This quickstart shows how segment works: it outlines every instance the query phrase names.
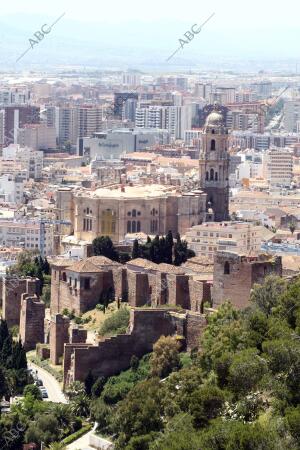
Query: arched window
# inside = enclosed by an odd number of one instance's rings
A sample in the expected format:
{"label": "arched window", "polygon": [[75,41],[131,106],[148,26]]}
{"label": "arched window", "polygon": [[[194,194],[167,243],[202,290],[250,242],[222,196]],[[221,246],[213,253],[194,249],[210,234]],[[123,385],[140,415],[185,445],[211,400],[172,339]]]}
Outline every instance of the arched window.
{"label": "arched window", "polygon": [[65,272],[63,272],[62,275],[62,279],[63,281],[67,281],[67,277]]}
{"label": "arched window", "polygon": [[215,134],[215,130],[213,128],[211,132],[213,134]]}
{"label": "arched window", "polygon": [[132,233],[135,233],[136,231],[136,221],[132,221]]}
{"label": "arched window", "polygon": [[216,148],[216,143],[215,139],[212,139],[211,141],[211,145],[210,150],[214,151]]}
{"label": "arched window", "polygon": [[132,217],[136,217],[136,211],[134,208],[132,211]]}
{"label": "arched window", "polygon": [[127,233],[131,233],[131,223],[129,220],[127,223]]}
{"label": "arched window", "polygon": [[218,174],[219,173],[215,172],[215,181],[218,181]]}
{"label": "arched window", "polygon": [[212,169],[210,169],[210,180],[213,181],[214,179],[214,170]]}
{"label": "arched window", "polygon": [[137,232],[140,232],[141,230],[141,225],[140,221],[137,221]]}
{"label": "arched window", "polygon": [[[109,209],[102,211],[101,216],[101,232],[103,235],[107,235],[109,236],[113,234],[115,229],[116,229],[116,216],[115,212]],[[89,220],[91,220],[90,227],[92,227],[92,219]]]}
{"label": "arched window", "polygon": [[230,273],[230,265],[228,261],[226,261],[224,265],[224,274],[229,275]]}
{"label": "arched window", "polygon": [[207,170],[206,175],[206,181],[210,180],[209,179],[209,173]]}

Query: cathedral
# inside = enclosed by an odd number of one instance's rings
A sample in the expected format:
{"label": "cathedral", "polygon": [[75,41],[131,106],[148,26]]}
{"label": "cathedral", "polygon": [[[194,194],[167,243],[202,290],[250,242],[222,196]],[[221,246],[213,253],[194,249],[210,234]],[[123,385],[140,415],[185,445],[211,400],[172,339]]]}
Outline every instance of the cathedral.
{"label": "cathedral", "polygon": [[221,221],[228,220],[229,216],[229,164],[228,141],[228,130],[225,125],[223,116],[216,105],[214,110],[208,115],[205,124],[202,140],[202,148],[200,153],[199,164],[200,187],[207,195],[207,206],[206,221]]}

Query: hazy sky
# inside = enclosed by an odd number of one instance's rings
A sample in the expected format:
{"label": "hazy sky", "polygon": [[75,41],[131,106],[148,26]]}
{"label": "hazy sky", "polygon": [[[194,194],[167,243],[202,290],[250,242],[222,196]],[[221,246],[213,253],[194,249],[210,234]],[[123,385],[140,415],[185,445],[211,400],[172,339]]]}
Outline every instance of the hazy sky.
{"label": "hazy sky", "polygon": [[[65,12],[66,14],[35,52],[26,56],[22,63],[51,54],[51,47],[62,55],[63,50],[72,60],[73,55],[83,58],[108,55],[120,58],[128,57],[128,64],[141,57],[163,61],[178,47],[179,38],[194,24],[201,24],[214,12],[215,16],[206,24],[201,33],[172,60],[172,65],[181,58],[185,58],[189,64],[196,57],[214,57],[221,56],[226,58],[257,59],[271,58],[277,60],[292,58],[300,60],[300,30],[299,26],[300,6],[299,0],[272,1],[268,0],[253,0],[249,1],[225,0],[204,1],[194,0],[151,0],[146,2],[141,0],[49,0],[1,0],[0,32],[0,45],[3,49],[3,56],[8,50],[16,55],[25,49],[29,38],[43,23],[50,23]],[[120,55],[115,54],[120,49]]]}
{"label": "hazy sky", "polygon": [[62,10],[66,11],[69,18],[90,22],[99,22],[108,21],[112,23],[135,19],[154,21],[158,18],[172,20],[188,20],[193,21],[198,18],[200,19],[214,12],[216,13],[215,25],[219,26],[251,30],[255,33],[255,27],[270,27],[281,26],[285,29],[291,26],[299,26],[300,5],[298,0],[273,1],[269,0],[253,0],[249,1],[235,0],[218,0],[201,2],[197,0],[153,0],[149,1],[135,0],[112,0],[108,1],[94,0],[53,0],[49,1],[31,0],[1,0],[1,14],[12,13],[19,13],[42,14],[53,16],[59,15]]}

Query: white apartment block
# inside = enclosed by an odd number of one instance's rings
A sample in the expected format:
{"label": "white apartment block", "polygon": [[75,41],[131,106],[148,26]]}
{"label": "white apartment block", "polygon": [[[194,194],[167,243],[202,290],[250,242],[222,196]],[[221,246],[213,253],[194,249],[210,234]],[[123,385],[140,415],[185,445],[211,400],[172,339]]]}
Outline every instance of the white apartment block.
{"label": "white apartment block", "polygon": [[293,178],[293,153],[290,149],[286,148],[280,149],[276,148],[267,151],[263,156],[263,170],[264,178],[269,182],[271,186],[290,186]]}
{"label": "white apartment block", "polygon": [[[40,224],[32,223],[29,221],[18,221],[0,220],[0,247],[20,247],[29,250],[39,250],[41,247],[41,235]],[[51,225],[45,226],[44,245],[45,255],[49,255],[53,254],[53,227]]]}
{"label": "white apartment block", "polygon": [[192,145],[194,140],[200,141],[202,137],[203,131],[199,129],[189,129],[184,131],[184,140],[185,144],[190,145]]}
{"label": "white apartment block", "polygon": [[216,251],[225,251],[237,253],[243,255],[259,253],[263,236],[264,227],[260,226],[256,226],[250,223],[236,222],[210,222],[197,225],[189,229],[186,234],[186,240],[188,243],[189,248],[193,250],[197,256],[204,255],[212,259]]}
{"label": "white apartment block", "polygon": [[136,111],[135,124],[137,128],[159,128],[168,130],[170,136],[173,140],[178,139],[184,139],[184,131],[190,129],[191,129],[198,105],[196,102],[181,106],[150,106],[147,108],[137,108]]}
{"label": "white apartment block", "polygon": [[24,203],[23,202],[24,186],[24,179],[15,175],[6,173],[0,176],[0,202],[20,204]]}
{"label": "white apartment block", "polygon": [[42,175],[43,163],[43,151],[35,151],[28,147],[22,147],[17,144],[11,144],[7,147],[3,148],[3,154],[2,159],[8,161],[12,161],[16,163],[20,163],[23,169],[27,170],[29,178],[36,179],[40,179]]}
{"label": "white apartment block", "polygon": [[26,88],[12,88],[10,89],[1,89],[0,92],[0,104],[5,105],[12,105],[16,104],[18,105],[27,104],[30,98],[30,93],[28,89]]}

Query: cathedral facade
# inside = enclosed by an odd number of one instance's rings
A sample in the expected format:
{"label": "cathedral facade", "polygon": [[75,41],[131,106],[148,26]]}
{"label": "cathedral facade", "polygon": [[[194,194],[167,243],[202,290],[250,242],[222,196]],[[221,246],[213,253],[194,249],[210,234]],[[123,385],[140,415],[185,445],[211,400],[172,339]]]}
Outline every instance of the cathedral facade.
{"label": "cathedral facade", "polygon": [[207,195],[207,209],[206,220],[222,221],[228,220],[229,216],[229,164],[228,141],[228,130],[225,125],[223,116],[216,108],[207,116],[202,139],[202,149],[200,153],[199,165],[200,187]]}

